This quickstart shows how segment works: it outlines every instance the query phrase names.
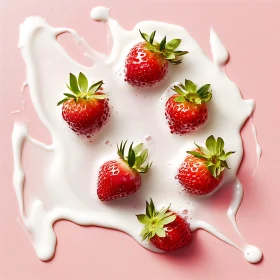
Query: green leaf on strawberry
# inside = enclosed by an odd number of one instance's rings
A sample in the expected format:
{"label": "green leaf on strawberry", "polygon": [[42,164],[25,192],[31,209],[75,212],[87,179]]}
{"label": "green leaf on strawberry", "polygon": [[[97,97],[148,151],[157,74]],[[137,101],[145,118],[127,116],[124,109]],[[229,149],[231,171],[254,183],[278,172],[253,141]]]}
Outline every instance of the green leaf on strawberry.
{"label": "green leaf on strawberry", "polygon": [[150,168],[152,164],[148,162],[145,166],[142,166],[145,162],[148,156],[148,151],[146,148],[143,152],[143,143],[138,144],[137,146],[133,147],[133,141],[131,144],[129,148],[127,156],[125,156],[125,150],[127,142],[128,141],[123,142],[123,140],[120,145],[121,146],[117,145],[118,150],[118,154],[123,161],[127,163],[130,168],[135,170],[139,173],[147,173]]}
{"label": "green leaf on strawberry", "polygon": [[196,83],[195,85],[192,81],[185,79],[185,90],[188,92],[193,92],[191,93],[196,92],[197,92],[197,88]]}
{"label": "green leaf on strawberry", "polygon": [[166,44],[166,35],[162,40],[159,45],[159,49],[162,53],[163,50],[165,50]]}
{"label": "green leaf on strawberry", "polygon": [[170,41],[165,45],[166,50],[167,49],[173,51],[180,45],[181,41],[181,39],[174,39]]}
{"label": "green leaf on strawberry", "polygon": [[78,84],[76,76],[71,73],[70,74],[70,88],[67,84],[67,86],[72,92],[76,94],[79,93],[80,89],[79,91]]}
{"label": "green leaf on strawberry", "polygon": [[179,85],[175,85],[172,89],[174,91],[178,94],[180,95],[173,100],[180,103],[187,101],[192,103],[199,104],[200,104],[208,102],[212,97],[212,92],[210,88],[210,84],[206,84],[201,87],[197,90],[197,87],[192,81],[185,79],[185,84],[180,83]]}
{"label": "green leaf on strawberry", "polygon": [[57,107],[58,106],[62,104],[68,100],[68,98],[65,98],[63,99],[57,103]]}
{"label": "green leaf on strawberry", "polygon": [[174,98],[174,101],[181,103],[186,101],[184,96],[178,96]]}
{"label": "green leaf on strawberry", "polygon": [[160,237],[165,237],[166,235],[165,226],[172,222],[176,219],[176,215],[173,212],[169,211],[169,207],[165,208],[164,208],[159,211],[156,210],[152,199],[150,199],[150,203],[149,204],[146,200],[146,214],[142,214],[136,215],[139,222],[140,222],[145,225],[142,231],[141,230],[142,241],[147,239],[149,240],[156,235]]}
{"label": "green leaf on strawberry", "polygon": [[215,137],[212,135],[207,138],[207,139],[205,144],[207,148],[197,145],[195,142],[196,148],[197,146],[197,151],[187,151],[187,153],[192,155],[197,158],[204,159],[205,161],[205,165],[206,165],[208,169],[215,178],[218,178],[222,172],[226,169],[230,169],[226,161],[229,156],[234,153],[233,151],[227,152],[224,151],[224,141],[222,138],[218,137],[216,141]]}
{"label": "green leaf on strawberry", "polygon": [[131,143],[131,145],[129,149],[127,162],[130,167],[133,168],[133,167],[135,163],[135,157],[136,159],[135,154],[135,153],[132,147],[133,143]]}
{"label": "green leaf on strawberry", "polygon": [[148,34],[144,33],[143,33],[139,30],[142,37],[145,41],[150,42],[150,36]]}
{"label": "green leaf on strawberry", "polygon": [[67,83],[66,85],[71,92],[72,93],[64,93],[65,98],[61,100],[57,103],[57,107],[58,106],[70,99],[72,99],[76,102],[78,102],[80,98],[81,99],[87,100],[94,99],[99,99],[99,100],[108,98],[107,97],[107,95],[103,94],[96,94],[97,92],[101,87],[104,83],[102,80],[95,83],[88,88],[88,80],[86,76],[82,73],[80,71],[78,78],[70,72],[69,85]]}
{"label": "green leaf on strawberry", "polygon": [[148,34],[144,33],[139,30],[141,36],[146,42],[145,48],[152,52],[161,54],[163,58],[175,65],[180,64],[182,61],[182,56],[188,53],[188,51],[184,51],[176,50],[179,45],[180,45],[181,41],[181,39],[172,39],[171,41],[167,42],[166,36],[162,39],[160,43],[156,42],[154,39],[156,32],[154,30],[150,36]]}
{"label": "green leaf on strawberry", "polygon": [[88,88],[88,81],[86,77],[83,73],[80,72],[78,78],[78,84],[81,92],[87,92]]}
{"label": "green leaf on strawberry", "polygon": [[72,94],[66,93],[64,93],[64,95],[70,98],[72,98],[76,99],[76,96]]}
{"label": "green leaf on strawberry", "polygon": [[153,44],[154,39],[156,32],[157,31],[153,31],[149,39],[149,42],[152,46]]}
{"label": "green leaf on strawberry", "polygon": [[133,148],[133,149],[135,153],[136,157],[137,155],[138,157],[143,149],[143,143],[138,144],[136,147]]}
{"label": "green leaf on strawberry", "polygon": [[99,82],[92,84],[94,85],[91,85],[88,91],[88,93],[94,94],[95,92],[99,90],[102,85],[104,84],[103,81],[97,81]]}

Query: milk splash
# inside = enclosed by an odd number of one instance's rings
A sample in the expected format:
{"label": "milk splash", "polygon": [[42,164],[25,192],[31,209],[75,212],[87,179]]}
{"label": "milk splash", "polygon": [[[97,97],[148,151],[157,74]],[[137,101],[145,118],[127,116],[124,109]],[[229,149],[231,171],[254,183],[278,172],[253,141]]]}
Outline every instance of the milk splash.
{"label": "milk splash", "polygon": [[[97,21],[107,21],[114,41],[111,54],[106,56],[95,51],[74,30],[67,28],[54,28],[38,17],[28,17],[20,27],[19,45],[27,68],[27,76],[31,99],[38,116],[52,137],[52,145],[47,145],[32,138],[29,134],[27,124],[15,122],[12,139],[14,158],[14,185],[23,222],[38,257],[45,262],[53,257],[56,245],[56,237],[52,225],[58,220],[65,219],[80,225],[93,225],[116,229],[127,233],[143,246],[150,250],[160,252],[150,244],[141,241],[140,232],[142,227],[134,215],[143,212],[145,205],[145,201],[152,197],[156,205],[160,207],[171,204],[174,211],[188,213],[188,219],[192,229],[202,228],[223,241],[241,250],[246,260],[252,263],[258,262],[263,255],[259,249],[245,243],[243,238],[239,238],[242,245],[236,245],[206,221],[201,218],[199,213],[206,207],[203,199],[186,194],[174,178],[178,169],[186,154],[186,150],[194,148],[193,142],[203,145],[208,135],[221,136],[225,141],[227,150],[237,151],[227,162],[232,169],[226,171],[221,187],[231,182],[235,194],[228,213],[234,229],[239,233],[235,219],[235,215],[240,205],[243,194],[242,186],[236,178],[236,173],[242,158],[243,151],[240,130],[243,124],[253,111],[253,101],[244,101],[237,87],[220,68],[220,63],[210,61],[197,43],[186,30],[181,27],[165,23],[151,21],[138,23],[132,31],[125,30],[110,16],[108,8],[98,7],[91,11],[91,16]],[[91,143],[77,137],[62,120],[61,108],[56,106],[66,88],[65,84],[68,80],[70,72],[77,74],[82,71],[91,80],[97,81],[101,79],[105,81],[104,90],[110,97],[111,119],[93,138]],[[147,33],[157,30],[156,41],[167,35],[167,39],[182,38],[181,49],[190,51],[179,66],[169,66],[169,73],[166,79],[154,87],[147,89],[135,89],[126,84],[121,75],[117,75],[123,67],[124,60],[131,47],[140,40],[139,29]],[[98,171],[101,164],[107,160],[116,158],[116,143],[126,139],[137,143],[144,142],[144,146],[149,149],[149,160],[153,162],[152,171],[142,177],[142,187],[137,193],[124,199],[103,204],[96,195],[96,186]],[[171,94],[171,85],[186,79],[192,80],[200,86],[209,82],[213,91],[213,98],[209,104],[209,119],[203,127],[191,135],[183,136],[171,135],[164,114],[164,104],[162,97]],[[25,173],[22,163],[22,151],[27,141],[45,150],[46,158],[42,158],[42,170],[44,170],[39,188],[44,195],[30,198],[27,203],[24,198],[25,184]],[[87,54],[94,62],[94,67],[86,67],[73,60],[56,40],[57,36],[66,32],[72,34],[75,39],[87,49]],[[219,57],[220,48],[212,48],[214,57]]]}
{"label": "milk splash", "polygon": [[219,66],[227,65],[225,64],[227,63],[229,58],[229,54],[225,46],[212,27],[210,30],[210,40],[211,50],[213,58],[214,63],[215,63]]}
{"label": "milk splash", "polygon": [[255,126],[253,120],[253,116],[251,116],[250,119],[252,131],[254,138],[256,146],[257,162],[257,164],[253,173],[253,177],[254,177],[258,169],[260,161],[260,159],[262,155],[262,150],[258,140],[256,127]]}

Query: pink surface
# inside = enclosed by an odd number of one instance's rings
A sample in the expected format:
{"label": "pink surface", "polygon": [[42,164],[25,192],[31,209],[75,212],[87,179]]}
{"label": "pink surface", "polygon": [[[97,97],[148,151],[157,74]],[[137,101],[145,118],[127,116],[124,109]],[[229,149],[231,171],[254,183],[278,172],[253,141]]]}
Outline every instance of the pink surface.
{"label": "pink surface", "polygon": [[[60,0],[25,1],[11,0],[0,3],[0,120],[1,130],[0,147],[1,151],[0,166],[1,177],[0,196],[0,219],[1,223],[0,240],[0,280],[46,280],[129,279],[158,278],[162,280],[171,279],[258,279],[275,280],[280,279],[279,264],[279,246],[280,220],[278,215],[280,191],[278,177],[280,170],[279,160],[275,155],[278,149],[280,111],[279,106],[278,80],[280,60],[279,52],[280,38],[277,33],[280,22],[279,14],[280,8],[279,2],[259,1],[140,1],[112,1],[85,1]],[[11,134],[14,120],[24,118],[19,115],[12,115],[11,112],[21,108],[23,99],[27,100],[26,117],[31,120],[31,134],[39,139],[50,139],[39,122],[28,99],[28,90],[20,94],[20,87],[25,78],[25,65],[17,48],[18,34],[18,26],[27,16],[34,15],[46,17],[53,26],[65,26],[74,28],[97,50],[105,50],[106,25],[93,23],[89,16],[90,9],[97,5],[104,5],[112,8],[112,14],[125,28],[132,28],[139,20],[159,20],[181,25],[193,35],[209,56],[209,29],[211,25],[227,46],[231,56],[227,69],[229,76],[240,88],[245,99],[254,99],[257,105],[254,118],[258,131],[258,138],[263,150],[263,155],[256,177],[251,179],[256,163],[255,147],[249,122],[245,125],[243,132],[245,153],[244,160],[239,172],[239,177],[245,188],[245,197],[238,215],[238,224],[247,241],[263,249],[264,259],[259,265],[252,265],[246,262],[239,252],[203,231],[195,232],[193,244],[185,250],[170,254],[161,255],[149,252],[137,244],[131,237],[116,231],[92,227],[81,227],[68,222],[60,222],[55,225],[58,241],[56,255],[52,261],[45,263],[39,261],[23,229],[17,221],[19,214],[18,206],[12,184],[13,162],[11,148]],[[224,189],[212,199],[214,206],[224,214],[229,202],[228,191]],[[230,234],[231,228],[224,216],[217,224],[226,233]],[[64,42],[71,43],[68,37]]]}

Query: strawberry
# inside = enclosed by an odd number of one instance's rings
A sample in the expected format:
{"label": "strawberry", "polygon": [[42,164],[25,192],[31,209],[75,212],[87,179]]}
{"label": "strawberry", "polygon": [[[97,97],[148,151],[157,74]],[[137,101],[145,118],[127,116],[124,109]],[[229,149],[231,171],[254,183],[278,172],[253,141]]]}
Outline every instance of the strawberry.
{"label": "strawberry", "polygon": [[178,173],[176,177],[183,186],[190,194],[194,194],[201,195],[207,194],[214,190],[220,183],[223,177],[224,171],[226,168],[229,169],[226,159],[235,152],[224,152],[224,142],[222,138],[218,137],[216,141],[213,135],[212,135],[207,138],[206,143],[206,148],[200,146],[195,143],[197,149],[192,151],[187,151],[188,155],[183,163],[180,167]]}
{"label": "strawberry", "polygon": [[159,211],[156,210],[152,199],[150,199],[150,203],[146,202],[146,214],[142,214],[136,215],[139,222],[145,225],[142,231],[141,230],[142,241],[147,239],[156,247],[162,250],[167,251],[172,251],[183,247],[189,244],[192,240],[192,233],[189,225],[186,220],[176,213],[166,208]]}
{"label": "strawberry", "polygon": [[185,84],[176,85],[171,89],[177,93],[170,97],[166,103],[165,108],[165,115],[168,121],[169,126],[172,134],[177,134],[181,135],[190,133],[198,129],[202,125],[207,121],[208,115],[207,102],[211,99],[212,95],[210,88],[210,84],[207,84],[201,87],[197,90],[197,86],[193,82],[189,80],[185,80]]}
{"label": "strawberry", "polygon": [[143,152],[143,145],[142,143],[133,148],[133,142],[129,148],[128,155],[124,156],[127,140],[125,143],[121,142],[120,146],[118,146],[118,154],[120,158],[119,160],[113,160],[105,162],[101,167],[99,171],[98,179],[98,183],[97,194],[99,199],[103,201],[107,201],[125,197],[134,193],[141,187],[141,178],[139,173],[147,173],[153,163],[147,163],[144,167],[142,166],[146,160],[148,156],[148,151],[146,148]]}
{"label": "strawberry", "polygon": [[175,49],[181,44],[181,39],[174,39],[166,43],[166,35],[160,43],[154,41],[156,31],[152,32],[150,36],[144,33],[139,30],[141,35],[144,40],[143,42],[140,42],[133,46],[128,55],[125,62],[125,81],[131,85],[137,87],[142,87],[151,86],[160,81],[164,78],[167,72],[168,68],[168,61],[175,65],[181,64],[182,60],[182,56],[188,53],[187,51],[180,51]]}
{"label": "strawberry", "polygon": [[67,86],[71,93],[63,93],[66,97],[62,100],[57,103],[58,106],[62,104],[62,114],[63,118],[68,124],[71,129],[79,135],[83,135],[89,137],[96,132],[106,123],[109,118],[109,107],[107,97],[108,96],[98,91],[104,83],[101,81],[95,83],[88,88],[88,81],[86,77],[83,73],[79,73],[78,80],[77,80],[76,76],[70,73],[70,87],[68,84]]}

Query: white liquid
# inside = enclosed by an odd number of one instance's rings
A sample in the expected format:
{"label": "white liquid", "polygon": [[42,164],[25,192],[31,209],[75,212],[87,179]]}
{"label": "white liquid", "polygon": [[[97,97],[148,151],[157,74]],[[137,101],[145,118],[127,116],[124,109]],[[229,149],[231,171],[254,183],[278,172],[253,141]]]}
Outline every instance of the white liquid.
{"label": "white liquid", "polygon": [[98,21],[105,22],[109,20],[110,16],[110,8],[108,8],[99,6],[92,9],[92,10],[90,14],[91,18],[96,21]]}
{"label": "white liquid", "polygon": [[253,177],[254,177],[257,171],[259,164],[262,153],[262,150],[260,145],[259,144],[257,136],[257,131],[253,121],[253,117],[251,115],[250,120],[251,124],[252,132],[253,133],[256,146],[257,162],[256,168],[255,169],[253,173]]}
{"label": "white liquid", "polygon": [[26,119],[26,109],[25,111],[26,107],[26,101],[24,100],[22,100],[22,105],[21,109],[15,110],[10,113],[14,115],[15,114],[19,114],[23,113],[24,118]]}
{"label": "white liquid", "polygon": [[19,114],[20,112],[20,110],[14,110],[16,111],[12,111],[11,114]]}
{"label": "white liquid", "polygon": [[[231,169],[226,171],[222,184],[236,180],[236,173],[243,155],[240,130],[244,122],[252,114],[252,101],[244,101],[237,87],[205,54],[188,32],[181,27],[159,22],[141,22],[131,31],[124,30],[115,20],[107,17],[114,42],[111,54],[107,57],[93,50],[74,30],[67,28],[52,28],[42,18],[30,17],[21,25],[19,45],[26,64],[31,99],[38,116],[52,137],[52,145],[49,146],[30,137],[27,124],[15,123],[12,140],[14,156],[14,184],[24,225],[40,260],[49,260],[55,254],[56,236],[53,230],[53,223],[62,218],[81,225],[94,225],[118,229],[129,234],[143,246],[151,250],[158,252],[151,244],[141,241],[140,233],[142,226],[135,218],[135,214],[143,213],[146,201],[151,197],[159,208],[171,204],[174,211],[187,213],[192,229],[201,227],[233,246],[235,244],[204,221],[197,221],[196,217],[200,210],[206,207],[201,199],[182,193],[182,188],[174,178],[181,163],[185,158],[187,150],[194,148],[193,141],[203,146],[208,135],[220,136],[226,141],[225,149],[237,151],[227,160]],[[81,71],[92,81],[105,80],[104,92],[110,95],[111,117],[108,123],[93,138],[92,144],[77,137],[62,120],[61,108],[55,105],[62,97],[62,93],[68,90],[65,85],[69,78],[69,71],[77,75]],[[157,30],[156,40],[167,34],[168,39],[182,38],[180,49],[190,51],[179,66],[169,66],[169,73],[164,81],[152,88],[146,89],[132,88],[124,82],[121,71],[126,56],[132,46],[140,40],[139,29],[147,33]],[[124,199],[103,203],[97,198],[96,191],[97,176],[100,165],[107,160],[117,158],[116,143],[126,139],[135,143],[143,142],[149,150],[149,160],[154,162],[149,173],[142,176],[142,187],[137,193]],[[171,135],[164,114],[164,97],[172,93],[170,89],[173,83],[182,81],[186,78],[192,80],[200,86],[209,82],[213,91],[213,97],[209,105],[209,121],[195,133],[185,136]],[[44,197],[30,198],[29,203],[25,203],[23,196],[25,174],[21,162],[22,151],[25,141],[29,141],[47,151],[48,161],[42,160],[42,167],[45,172],[39,187],[44,191]],[[86,67],[73,60],[56,40],[56,36],[65,32],[72,34],[77,41],[86,47],[88,56],[92,58],[94,67]],[[96,21],[104,17],[104,8],[93,9],[91,14]],[[232,203],[233,219],[235,224],[235,214],[241,202],[237,194]],[[244,255],[249,262],[256,259]]]}
{"label": "white liquid", "polygon": [[226,64],[229,58],[229,54],[225,46],[212,27],[210,30],[210,40],[211,50],[213,58],[214,64],[215,62],[218,66],[222,66]]}
{"label": "white liquid", "polygon": [[25,81],[22,83],[21,92],[25,92],[24,91],[28,86],[28,81]]}
{"label": "white liquid", "polygon": [[244,252],[244,257],[248,262],[253,263],[257,263],[262,260],[263,255],[259,248],[256,247],[251,245],[249,245],[245,247]]}
{"label": "white liquid", "polygon": [[[18,114],[22,113],[24,114],[24,118],[26,119],[25,110],[26,104],[25,100],[22,100],[22,108],[17,110],[12,111],[11,114]],[[21,88],[20,90],[22,94],[28,86],[28,82],[26,81],[25,80],[22,84]]]}

